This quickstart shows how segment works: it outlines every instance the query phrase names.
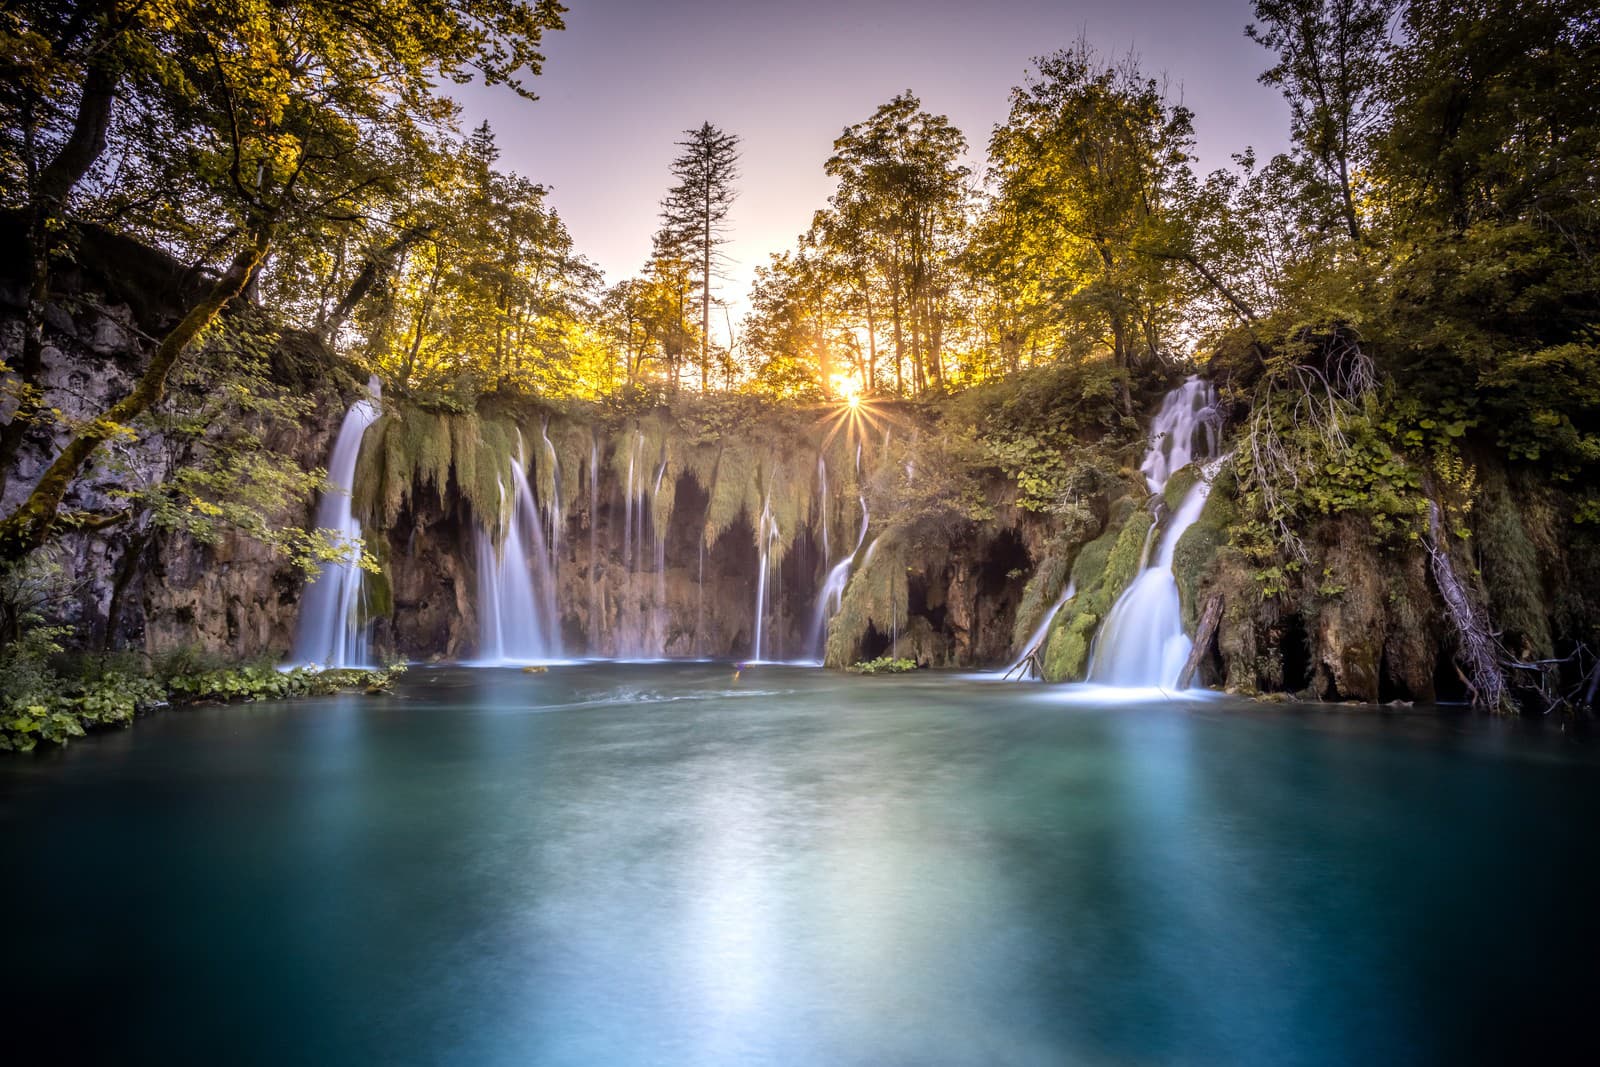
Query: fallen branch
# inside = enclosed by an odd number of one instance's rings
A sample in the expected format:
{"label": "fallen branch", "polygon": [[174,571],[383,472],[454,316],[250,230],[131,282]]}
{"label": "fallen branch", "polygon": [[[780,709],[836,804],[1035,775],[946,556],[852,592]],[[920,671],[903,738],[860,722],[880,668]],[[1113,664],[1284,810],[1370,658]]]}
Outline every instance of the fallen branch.
{"label": "fallen branch", "polygon": [[1221,593],[1213,593],[1206,603],[1199,620],[1194,641],[1190,653],[1178,678],[1177,687],[1180,691],[1189,688],[1201,661],[1215,639],[1220,623],[1224,603]]}

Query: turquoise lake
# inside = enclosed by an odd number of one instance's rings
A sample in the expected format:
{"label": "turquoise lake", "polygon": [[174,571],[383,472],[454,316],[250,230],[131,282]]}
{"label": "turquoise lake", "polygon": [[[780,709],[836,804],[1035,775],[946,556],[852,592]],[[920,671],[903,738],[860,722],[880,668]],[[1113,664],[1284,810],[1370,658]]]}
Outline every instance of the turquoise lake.
{"label": "turquoise lake", "polygon": [[531,675],[514,670],[412,669],[395,693],[170,711],[48,754],[0,760],[0,913],[7,918],[0,995],[8,1019],[68,1062],[266,1064],[1414,1064],[1600,1062],[1591,1004],[1600,974],[1600,866],[1589,821],[1600,808],[1600,759],[1594,741],[1549,722],[1498,721],[1455,711],[1132,700],[938,673],[871,679],[793,667],[582,663]]}

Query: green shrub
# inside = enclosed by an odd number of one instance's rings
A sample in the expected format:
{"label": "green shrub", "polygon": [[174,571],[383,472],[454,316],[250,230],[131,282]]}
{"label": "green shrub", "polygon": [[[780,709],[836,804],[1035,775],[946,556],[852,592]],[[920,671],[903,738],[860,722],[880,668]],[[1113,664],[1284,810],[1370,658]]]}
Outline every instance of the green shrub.
{"label": "green shrub", "polygon": [[872,660],[859,662],[848,668],[849,672],[861,674],[877,674],[900,673],[908,672],[917,669],[915,661],[905,658],[895,658],[887,656],[883,656]]}
{"label": "green shrub", "polygon": [[[202,667],[169,675],[92,668],[79,678],[64,678],[47,665],[40,667],[43,657],[59,652],[55,630],[35,628],[0,657],[0,751],[30,751],[41,741],[62,745],[93,727],[128,726],[139,713],[171,703],[252,700],[321,695],[356,690],[372,693],[387,691],[404,666],[398,664],[382,670],[342,669],[317,671],[302,667],[284,672],[263,664],[218,668]],[[167,664],[196,667],[200,658],[190,651],[169,657]]]}

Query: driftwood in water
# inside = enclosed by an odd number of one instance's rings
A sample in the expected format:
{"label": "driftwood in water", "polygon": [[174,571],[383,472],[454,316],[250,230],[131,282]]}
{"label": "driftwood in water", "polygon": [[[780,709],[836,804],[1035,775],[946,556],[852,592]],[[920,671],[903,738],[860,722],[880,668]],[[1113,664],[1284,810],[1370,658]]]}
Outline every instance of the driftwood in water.
{"label": "driftwood in water", "polygon": [[1204,606],[1198,622],[1195,638],[1189,655],[1178,678],[1177,688],[1181,690],[1189,688],[1202,659],[1213,643],[1221,620],[1224,599],[1220,593],[1213,593]]}
{"label": "driftwood in water", "polygon": [[1445,542],[1437,502],[1428,500],[1428,528],[1425,544],[1430,556],[1432,574],[1444,600],[1447,614],[1458,636],[1457,662],[1463,671],[1463,678],[1471,691],[1473,704],[1496,712],[1514,710],[1501,662],[1500,647],[1490,626],[1486,612],[1471,594],[1457,573]]}
{"label": "driftwood in water", "polygon": [[1002,680],[1010,680],[1015,676],[1017,680],[1025,679],[1031,675],[1042,680],[1044,675],[1040,654],[1045,642],[1041,641],[1030,649],[1012,666],[1002,675]]}

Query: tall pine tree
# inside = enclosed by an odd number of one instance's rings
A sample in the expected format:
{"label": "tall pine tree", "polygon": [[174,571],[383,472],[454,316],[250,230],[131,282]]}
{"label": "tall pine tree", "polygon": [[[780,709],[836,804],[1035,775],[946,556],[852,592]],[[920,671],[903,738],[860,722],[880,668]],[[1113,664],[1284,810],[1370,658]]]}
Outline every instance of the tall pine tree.
{"label": "tall pine tree", "polygon": [[694,263],[699,275],[701,326],[699,367],[702,393],[708,390],[709,366],[709,326],[713,283],[719,263],[718,247],[727,241],[727,215],[736,196],[733,182],[740,176],[737,168],[739,137],[704,122],[699,129],[686,131],[687,140],[676,143],[683,151],[670,167],[677,182],[662,203],[663,236],[684,260]]}

